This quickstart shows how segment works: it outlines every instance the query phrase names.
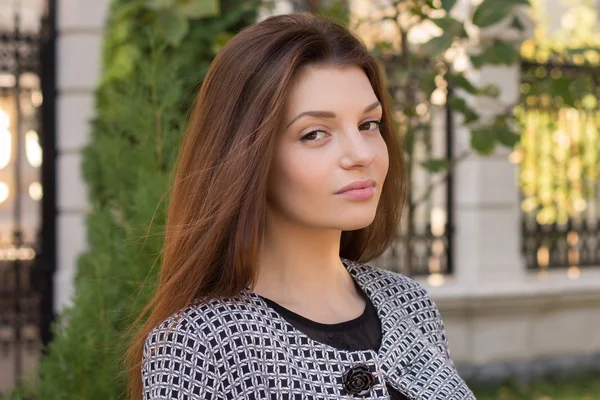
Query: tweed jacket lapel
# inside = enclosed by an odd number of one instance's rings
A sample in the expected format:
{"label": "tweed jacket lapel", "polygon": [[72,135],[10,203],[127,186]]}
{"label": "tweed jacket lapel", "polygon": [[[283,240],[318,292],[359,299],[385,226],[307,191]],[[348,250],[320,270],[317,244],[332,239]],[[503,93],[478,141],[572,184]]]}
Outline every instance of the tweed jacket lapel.
{"label": "tweed jacket lapel", "polygon": [[446,335],[442,332],[431,332],[432,321],[440,319],[435,306],[422,287],[413,280],[398,274],[373,268],[344,259],[347,269],[375,306],[382,326],[382,342],[378,354],[386,381],[394,387],[415,400],[452,399],[475,399],[464,382],[459,376],[447,354],[440,352],[440,346],[447,346],[447,342],[439,344],[429,340],[428,332]]}

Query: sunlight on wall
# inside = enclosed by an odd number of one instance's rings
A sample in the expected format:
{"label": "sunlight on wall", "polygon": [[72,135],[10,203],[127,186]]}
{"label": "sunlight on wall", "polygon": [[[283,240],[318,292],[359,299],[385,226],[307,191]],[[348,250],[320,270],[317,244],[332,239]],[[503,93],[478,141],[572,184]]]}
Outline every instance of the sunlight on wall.
{"label": "sunlight on wall", "polygon": [[10,119],[7,113],[0,107],[0,169],[4,168],[9,164],[11,157],[11,137],[9,129],[10,125]]}
{"label": "sunlight on wall", "polygon": [[42,151],[41,147],[39,143],[39,138],[37,132],[31,130],[26,133],[25,137],[26,151],[26,155],[27,159],[31,166],[36,167],[40,167],[42,163]]}
{"label": "sunlight on wall", "polygon": [[4,182],[0,181],[0,204],[4,203],[8,198],[10,193],[10,191],[8,185]]}

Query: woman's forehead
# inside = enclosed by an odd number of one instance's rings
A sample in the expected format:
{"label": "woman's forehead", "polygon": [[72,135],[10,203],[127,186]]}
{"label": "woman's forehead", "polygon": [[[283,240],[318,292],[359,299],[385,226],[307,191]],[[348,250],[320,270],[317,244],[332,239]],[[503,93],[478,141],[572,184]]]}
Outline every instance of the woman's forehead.
{"label": "woman's forehead", "polygon": [[345,67],[329,66],[307,66],[302,68],[297,75],[288,95],[288,112],[304,111],[308,109],[323,110],[328,110],[333,107],[339,108],[351,105],[363,106],[377,100],[375,93],[365,72],[359,66],[349,66]]}

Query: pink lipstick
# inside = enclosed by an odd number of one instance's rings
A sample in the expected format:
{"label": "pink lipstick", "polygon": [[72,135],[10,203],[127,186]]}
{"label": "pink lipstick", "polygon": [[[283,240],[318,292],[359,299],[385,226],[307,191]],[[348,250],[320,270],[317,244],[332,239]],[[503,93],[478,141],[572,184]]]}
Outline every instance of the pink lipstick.
{"label": "pink lipstick", "polygon": [[372,179],[365,179],[367,180],[357,181],[352,183],[344,187],[337,192],[336,193],[337,195],[341,195],[355,199],[363,200],[371,198],[375,192],[376,181]]}

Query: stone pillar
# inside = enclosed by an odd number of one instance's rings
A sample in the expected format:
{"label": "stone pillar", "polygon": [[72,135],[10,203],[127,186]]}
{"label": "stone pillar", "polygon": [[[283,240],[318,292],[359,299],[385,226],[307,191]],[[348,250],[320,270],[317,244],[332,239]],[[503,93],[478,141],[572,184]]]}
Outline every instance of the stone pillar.
{"label": "stone pillar", "polygon": [[89,207],[86,185],[81,176],[81,150],[88,142],[90,135],[90,122],[94,112],[94,91],[100,77],[101,57],[101,48],[103,29],[109,6],[109,0],[58,0],[57,75],[57,198],[57,271],[55,275],[55,293],[54,306],[56,311],[60,311],[65,305],[69,305],[73,294],[73,281],[77,265],[77,258],[86,248],[87,244],[85,218]]}
{"label": "stone pillar", "polygon": [[[455,202],[455,269],[457,283],[468,290],[485,285],[507,285],[523,281],[525,274],[524,260],[521,254],[520,199],[517,167],[509,162],[508,156],[510,152],[507,148],[499,146],[493,155],[484,157],[473,155],[457,165],[454,184]],[[478,88],[494,83],[500,90],[500,96],[496,99],[485,97],[468,98],[471,105],[482,117],[482,121],[488,121],[518,102],[520,93],[520,75],[519,64],[509,66],[488,66],[479,70],[467,69],[466,74]],[[515,7],[514,15],[499,23],[478,32],[479,40],[483,41],[497,38],[515,43],[519,43],[533,34],[534,25],[529,17],[527,7]],[[463,127],[457,127],[454,147],[457,155],[469,148],[470,132]],[[513,17],[519,19],[525,30],[520,31],[510,26]],[[464,14],[469,1],[463,1],[456,11]]]}
{"label": "stone pillar", "polygon": [[[458,164],[454,172],[455,214],[455,270],[457,283],[471,288],[482,285],[508,284],[522,281],[525,273],[524,263],[520,248],[520,202],[517,167],[508,160],[509,151],[505,148],[498,148],[495,153],[489,156],[472,155]],[[519,69],[517,65],[509,67],[490,67],[471,73],[471,77],[477,85],[497,84],[502,90],[499,100],[474,99],[472,103],[474,107],[482,116],[495,114],[497,110],[509,106],[517,101],[519,93]],[[470,134],[464,127],[457,129],[455,148],[458,155],[469,146]]]}

